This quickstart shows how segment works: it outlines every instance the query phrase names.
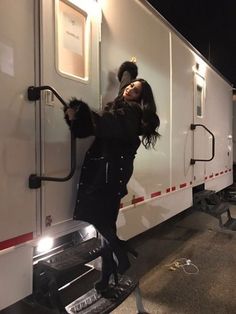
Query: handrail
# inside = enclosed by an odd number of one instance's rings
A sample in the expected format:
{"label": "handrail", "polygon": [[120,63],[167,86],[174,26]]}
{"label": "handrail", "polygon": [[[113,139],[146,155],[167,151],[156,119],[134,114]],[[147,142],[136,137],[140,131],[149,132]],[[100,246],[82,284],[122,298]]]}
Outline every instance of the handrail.
{"label": "handrail", "polygon": [[196,127],[200,126],[198,127],[203,127],[212,137],[212,157],[208,159],[191,159],[190,162],[191,165],[194,165],[196,161],[202,161],[207,162],[213,160],[213,159],[215,155],[215,137],[214,135],[205,125],[201,124],[191,124],[190,127],[191,130],[195,130],[196,128]]}
{"label": "handrail", "polygon": [[28,89],[28,100],[33,101],[40,100],[40,96],[41,96],[40,92],[43,90],[51,90],[52,92],[58,99],[63,105],[63,106],[67,108],[68,106],[67,104],[54,88],[53,88],[50,86],[41,86],[37,87],[33,86],[30,86]]}
{"label": "handrail", "polygon": [[[70,167],[70,171],[68,175],[64,177],[61,178],[57,177],[39,176],[36,174],[31,174],[29,177],[29,188],[32,189],[36,189],[41,187],[41,182],[44,181],[48,181],[63,182],[67,181],[72,178],[75,172],[76,166],[76,141],[75,137],[71,131],[71,150]],[[48,90],[52,91],[52,92],[63,105],[63,106],[67,108],[68,106],[66,102],[63,99],[58,93],[56,90],[49,86],[39,86],[41,87],[30,86],[28,89],[28,100],[33,101],[40,100],[41,94],[40,92],[43,90]]]}

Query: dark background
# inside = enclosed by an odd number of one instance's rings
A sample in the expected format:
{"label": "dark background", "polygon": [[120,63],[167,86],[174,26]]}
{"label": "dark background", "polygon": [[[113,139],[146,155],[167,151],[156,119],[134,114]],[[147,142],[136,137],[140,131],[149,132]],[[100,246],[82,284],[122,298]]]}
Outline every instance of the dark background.
{"label": "dark background", "polygon": [[225,0],[218,2],[211,0],[148,0],[149,3],[156,8],[158,12],[202,54],[226,79],[236,87],[236,0]]}

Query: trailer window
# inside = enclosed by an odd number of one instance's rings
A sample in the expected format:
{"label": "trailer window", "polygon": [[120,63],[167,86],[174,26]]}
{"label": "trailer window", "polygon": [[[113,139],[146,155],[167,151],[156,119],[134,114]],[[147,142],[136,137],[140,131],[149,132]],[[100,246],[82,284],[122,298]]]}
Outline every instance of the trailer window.
{"label": "trailer window", "polygon": [[196,101],[196,105],[197,115],[198,117],[202,117],[202,113],[203,101],[203,88],[201,86],[197,85]]}
{"label": "trailer window", "polygon": [[89,29],[88,28],[89,26],[87,13],[81,10],[65,0],[61,0],[57,2],[56,13],[56,54],[57,58],[56,67],[58,72],[63,75],[75,79],[84,80],[88,80],[87,70],[88,42],[89,35],[88,34]]}

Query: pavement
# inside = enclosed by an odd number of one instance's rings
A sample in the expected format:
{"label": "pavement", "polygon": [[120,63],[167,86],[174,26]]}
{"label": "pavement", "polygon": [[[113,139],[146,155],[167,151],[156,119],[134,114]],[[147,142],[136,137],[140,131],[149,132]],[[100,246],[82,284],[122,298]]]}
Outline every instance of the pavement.
{"label": "pavement", "polygon": [[[217,219],[207,214],[190,209],[185,212],[156,227],[142,235],[131,240],[132,244],[140,254],[131,271],[131,276],[138,276],[144,307],[147,313],[154,314],[235,314],[236,312],[236,231],[221,228]],[[132,294],[116,309],[111,314],[136,313],[135,295]],[[230,205],[230,209],[232,217],[236,218],[236,205]]]}

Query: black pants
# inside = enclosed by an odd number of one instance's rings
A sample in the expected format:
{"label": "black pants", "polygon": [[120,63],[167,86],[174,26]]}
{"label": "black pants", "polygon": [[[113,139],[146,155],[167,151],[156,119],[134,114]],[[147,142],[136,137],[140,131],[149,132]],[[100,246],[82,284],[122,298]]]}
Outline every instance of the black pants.
{"label": "black pants", "polygon": [[[103,243],[104,247],[104,253],[102,256],[103,265],[102,266],[102,271],[103,275],[110,274],[114,272],[114,270],[118,273],[123,275],[130,266],[129,257],[128,259],[127,250],[127,246],[126,241],[120,240],[117,235],[114,229],[110,228],[106,228],[99,226],[98,225],[97,229],[103,237],[104,239]],[[113,257],[113,251],[117,259],[117,264],[116,266]],[[115,265],[115,270],[114,268]]]}
{"label": "black pants", "polygon": [[116,222],[114,222],[114,224],[110,226],[98,224],[94,225],[96,229],[100,234],[102,236],[101,241],[102,246],[103,250],[102,259],[102,271],[103,275],[107,275],[111,274],[114,270],[114,263],[113,252],[117,252],[119,250],[120,246],[120,240],[117,235],[117,231]]}
{"label": "black pants", "polygon": [[[113,253],[117,248],[116,246],[119,245],[119,239],[117,236],[117,240],[114,240],[116,236],[116,232],[115,230],[110,233],[110,231],[98,228],[95,229],[102,235],[101,242],[103,250],[102,257],[102,274],[103,276],[107,276],[114,272],[115,268],[115,263]],[[111,243],[112,241],[112,245],[111,247]]]}
{"label": "black pants", "polygon": [[[102,246],[104,250],[103,249],[102,260],[102,271],[103,275],[110,274],[114,271],[114,261],[113,254],[114,252],[117,257],[117,253],[118,251],[119,253],[121,244],[120,245],[121,240],[118,238],[117,234],[117,230],[116,223],[119,211],[120,203],[120,199],[116,198],[118,199],[114,199],[114,201],[111,207],[112,217],[113,215],[112,219],[109,219],[109,225],[108,225],[105,220],[103,223],[99,222],[93,224],[96,229],[100,234],[102,237]],[[104,221],[105,219],[107,217],[104,217]],[[111,202],[111,198],[110,200],[110,204]]]}
{"label": "black pants", "polygon": [[[82,197],[78,203],[78,206],[75,211],[76,215],[75,219],[78,219],[86,221],[92,224],[100,234],[103,237],[102,244],[104,248],[102,258],[102,271],[108,273],[112,273],[114,268],[114,264],[113,253],[117,256],[119,266],[128,264],[128,258],[126,253],[122,247],[122,241],[118,238],[117,234],[117,230],[116,223],[119,211],[121,198],[117,194],[113,193],[109,193],[109,191],[104,191],[100,190],[102,191],[97,191],[91,194],[90,197]],[[121,266],[117,271],[120,271]]]}

